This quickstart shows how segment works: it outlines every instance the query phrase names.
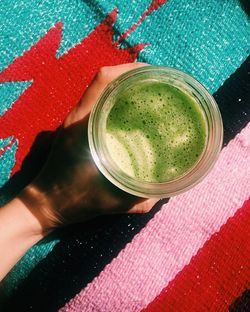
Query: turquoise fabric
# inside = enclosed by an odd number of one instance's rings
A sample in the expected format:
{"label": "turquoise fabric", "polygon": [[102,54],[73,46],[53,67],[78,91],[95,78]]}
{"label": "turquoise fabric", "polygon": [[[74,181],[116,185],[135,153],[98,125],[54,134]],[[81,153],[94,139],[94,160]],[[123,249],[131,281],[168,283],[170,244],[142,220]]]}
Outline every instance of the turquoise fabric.
{"label": "turquoise fabric", "polygon": [[3,282],[5,293],[7,295],[11,295],[12,292],[25,277],[27,277],[30,272],[34,269],[37,264],[49,254],[54,247],[59,241],[59,239],[52,237],[48,237],[31,248],[28,252],[19,262],[8,275]]}
{"label": "turquoise fabric", "polygon": [[[126,39],[126,45],[133,45],[139,43],[150,43],[139,55],[138,60],[160,65],[173,66],[190,73],[199,80],[212,92],[216,91],[219,87],[240,65],[250,53],[250,24],[248,18],[242,9],[238,0],[221,1],[215,0],[169,0],[166,4],[145,19],[141,25]],[[17,1],[9,0],[1,0],[0,5],[0,49],[1,53],[0,66],[0,71],[34,44],[57,22],[61,20],[64,24],[62,41],[56,57],[59,57],[90,33],[111,10],[118,6],[119,11],[118,18],[114,26],[116,37],[127,30],[131,25],[135,23],[151,2],[147,0],[137,1],[112,1],[104,0],[94,1],[72,0],[47,0],[37,2],[28,0]],[[31,249],[8,275],[4,282],[5,286],[9,293],[16,288],[22,279],[51,251],[58,241],[47,238]],[[24,83],[0,84],[0,115],[4,113],[27,87],[29,82]],[[0,185],[4,184],[8,179],[15,160],[14,156],[16,144],[0,157]],[[5,140],[0,139],[0,148],[8,144],[10,137]],[[4,194],[0,194],[1,205],[7,199]]]}
{"label": "turquoise fabric", "polygon": [[[15,161],[15,154],[17,147],[18,142],[16,141],[11,147],[11,148],[6,149],[6,152],[1,155],[0,160],[0,173],[1,171],[0,180],[0,185],[3,185],[8,179],[12,168]],[[6,139],[0,139],[0,149],[4,149],[11,141],[14,137],[9,137]],[[0,206],[1,206],[9,199],[6,193],[4,196],[0,196]]]}
{"label": "turquoise fabric", "polygon": [[3,115],[12,105],[19,97],[31,84],[31,82],[5,82],[7,83],[0,84],[0,115]]}

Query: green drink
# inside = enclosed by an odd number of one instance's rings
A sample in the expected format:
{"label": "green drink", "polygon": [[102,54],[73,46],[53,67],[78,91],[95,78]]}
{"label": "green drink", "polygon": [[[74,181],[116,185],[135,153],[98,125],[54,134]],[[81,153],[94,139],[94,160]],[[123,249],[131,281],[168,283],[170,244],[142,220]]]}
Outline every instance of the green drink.
{"label": "green drink", "polygon": [[91,153],[97,166],[104,176],[116,186],[129,193],[143,197],[165,197],[175,195],[184,191],[196,184],[209,172],[216,160],[221,148],[223,136],[223,129],[221,117],[216,103],[213,98],[202,85],[189,75],[174,69],[161,67],[148,66],[133,70],[121,76],[111,83],[107,87],[92,110],[89,121],[88,134]]}
{"label": "green drink", "polygon": [[108,150],[113,160],[119,168],[127,174],[141,181],[154,182],[166,182],[177,178],[185,173],[195,164],[202,154],[205,145],[206,137],[206,124],[203,111],[200,108],[197,102],[186,93],[176,87],[160,82],[141,82],[139,81],[130,87],[122,91],[114,100],[112,108],[108,116],[106,126],[106,142]]}

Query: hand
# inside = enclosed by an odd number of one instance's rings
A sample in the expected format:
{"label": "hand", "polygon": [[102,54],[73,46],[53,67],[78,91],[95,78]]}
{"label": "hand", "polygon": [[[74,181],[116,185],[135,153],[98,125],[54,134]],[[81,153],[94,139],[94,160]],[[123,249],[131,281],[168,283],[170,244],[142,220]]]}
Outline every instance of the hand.
{"label": "hand", "polygon": [[110,183],[97,169],[91,157],[88,145],[87,130],[88,117],[92,107],[108,83],[127,71],[136,68],[147,65],[142,63],[133,63],[109,67],[105,67],[101,69],[89,87],[76,107],[72,110],[59,130],[47,162],[38,177],[20,193],[19,197],[25,205],[39,221],[45,233],[56,227],[72,223],[84,221],[99,215],[124,212],[141,213],[149,211],[156,202],[155,199],[146,200],[137,198],[122,191]]}
{"label": "hand", "polygon": [[9,271],[29,248],[56,227],[87,220],[96,216],[104,214],[124,212],[141,213],[149,211],[156,202],[155,199],[146,200],[137,198],[122,191],[114,186],[100,174],[92,160],[88,146],[87,133],[87,127],[88,117],[92,106],[108,83],[126,71],[145,65],[141,63],[136,63],[102,68],[97,75],[85,93],[80,101],[68,116],[59,130],[47,162],[41,172],[34,181],[27,186],[17,197],[0,209],[0,248],[2,255],[0,259],[0,281]]}

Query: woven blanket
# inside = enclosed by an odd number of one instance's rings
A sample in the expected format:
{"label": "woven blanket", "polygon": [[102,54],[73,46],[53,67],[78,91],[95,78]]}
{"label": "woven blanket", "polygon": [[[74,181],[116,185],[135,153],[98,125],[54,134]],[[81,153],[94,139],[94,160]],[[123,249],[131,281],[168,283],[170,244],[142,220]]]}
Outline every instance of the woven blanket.
{"label": "woven blanket", "polygon": [[130,62],[137,60],[153,64],[175,67],[194,76],[213,94],[220,108],[224,125],[224,145],[218,161],[209,175],[198,185],[184,194],[159,202],[150,213],[142,215],[123,215],[102,217],[85,224],[74,226],[55,232],[30,249],[3,281],[3,291],[6,298],[6,311],[116,312],[151,311],[250,311],[250,90],[250,35],[249,2],[237,0],[166,0],[115,1],[110,0],[0,0],[0,205],[4,204],[35,176],[45,161],[53,138],[53,133],[79,99],[100,67]]}

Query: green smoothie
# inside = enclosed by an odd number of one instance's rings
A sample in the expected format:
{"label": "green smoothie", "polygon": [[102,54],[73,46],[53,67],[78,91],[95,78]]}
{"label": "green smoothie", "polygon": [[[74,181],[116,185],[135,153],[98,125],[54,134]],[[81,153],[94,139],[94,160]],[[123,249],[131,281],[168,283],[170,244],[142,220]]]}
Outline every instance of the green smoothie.
{"label": "green smoothie", "polygon": [[111,158],[120,169],[128,175],[135,178],[140,181],[155,182],[165,182],[176,179],[184,174],[198,161],[205,147],[207,132],[204,114],[195,99],[184,91],[168,84],[161,82],[156,82],[150,81],[137,82],[128,88],[122,91],[111,100],[113,105],[107,117],[105,138],[108,151]]}

